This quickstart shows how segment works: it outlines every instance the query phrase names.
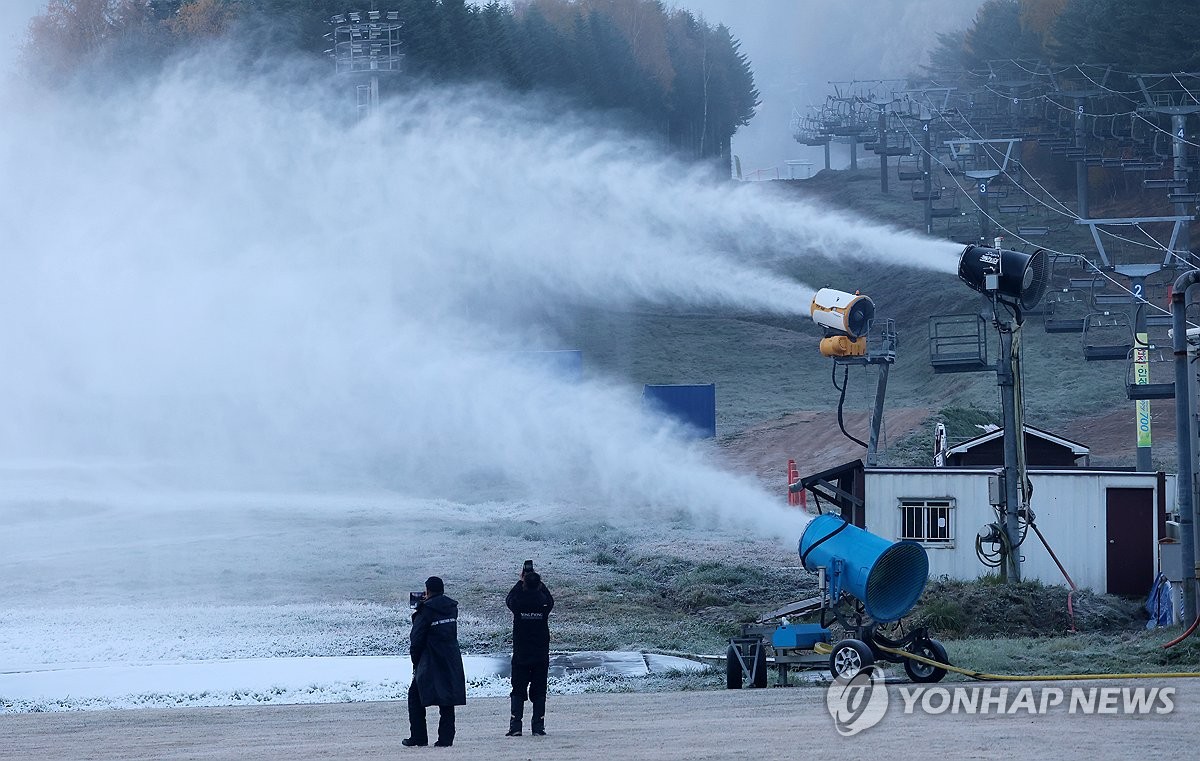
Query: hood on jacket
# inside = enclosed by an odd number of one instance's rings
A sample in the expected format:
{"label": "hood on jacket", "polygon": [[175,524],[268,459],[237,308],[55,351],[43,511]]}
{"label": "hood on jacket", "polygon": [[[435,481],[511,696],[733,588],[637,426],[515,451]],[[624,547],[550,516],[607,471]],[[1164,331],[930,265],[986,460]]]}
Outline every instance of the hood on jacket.
{"label": "hood on jacket", "polygon": [[441,617],[450,617],[457,618],[458,603],[444,594],[440,594],[428,599],[424,601],[423,605],[431,611]]}

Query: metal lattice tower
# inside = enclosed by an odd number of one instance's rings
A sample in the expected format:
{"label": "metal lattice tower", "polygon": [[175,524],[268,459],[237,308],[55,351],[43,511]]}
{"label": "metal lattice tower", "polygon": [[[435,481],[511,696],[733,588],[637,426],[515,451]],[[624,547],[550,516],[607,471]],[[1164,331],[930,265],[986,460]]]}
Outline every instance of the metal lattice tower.
{"label": "metal lattice tower", "polygon": [[334,30],[325,36],[332,41],[332,47],[325,52],[333,58],[337,74],[366,75],[368,80],[356,85],[358,111],[361,117],[377,111],[379,103],[379,73],[398,73],[403,71],[404,55],[401,49],[401,25],[399,10],[382,11],[373,9],[368,11],[356,11],[335,15],[330,20]]}

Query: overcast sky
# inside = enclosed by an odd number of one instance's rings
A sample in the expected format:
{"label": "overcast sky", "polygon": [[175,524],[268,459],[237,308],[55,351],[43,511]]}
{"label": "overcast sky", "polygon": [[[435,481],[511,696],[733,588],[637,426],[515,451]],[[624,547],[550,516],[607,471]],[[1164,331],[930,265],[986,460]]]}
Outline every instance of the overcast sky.
{"label": "overcast sky", "polygon": [[823,162],[823,150],[801,146],[793,141],[788,127],[792,109],[823,101],[832,80],[902,77],[920,65],[938,33],[967,28],[983,0],[674,0],[674,4],[701,13],[710,24],[724,23],[742,43],[741,49],[751,61],[762,104],[750,126],[741,128],[733,139],[733,152],[740,156],[744,172],[783,166],[784,160],[796,158]]}

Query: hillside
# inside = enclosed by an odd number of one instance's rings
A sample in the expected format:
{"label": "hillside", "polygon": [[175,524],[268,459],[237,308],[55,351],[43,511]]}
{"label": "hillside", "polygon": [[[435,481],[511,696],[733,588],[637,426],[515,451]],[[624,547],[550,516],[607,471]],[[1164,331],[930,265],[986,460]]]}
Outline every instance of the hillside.
{"label": "hillside", "polygon": [[[832,362],[818,355],[819,329],[807,319],[781,319],[729,313],[686,314],[659,311],[630,314],[593,312],[577,319],[563,332],[584,351],[588,372],[634,383],[716,383],[719,437],[731,463],[754,472],[771,488],[780,488],[787,458],[797,458],[802,472],[811,472],[863,455],[864,449],[840,435],[836,420],[837,392],[831,381]],[[861,291],[875,300],[878,316],[895,319],[899,336],[898,359],[889,379],[880,461],[890,464],[929,463],[935,421],[947,422],[952,439],[974,436],[978,422],[999,422],[999,404],[994,373],[935,374],[929,364],[928,327],[931,315],[983,312],[987,302],[953,276],[869,262],[799,259],[785,258],[784,271],[814,285]],[[1039,314],[1028,316],[1024,333],[1024,372],[1027,420],[1091,447],[1093,466],[1134,466],[1134,404],[1125,397],[1126,362],[1085,362],[1080,334],[1046,334]],[[891,194],[880,194],[877,169],[821,172],[811,180],[770,183],[780,193],[846,209],[902,229],[921,226],[920,207],[909,199],[906,186],[892,183]],[[875,369],[853,369],[845,404],[848,431],[865,440],[876,384]],[[1174,471],[1174,409],[1170,400],[1152,403],[1155,466]],[[1045,236],[1041,245],[1057,250],[1083,251],[1076,226],[1064,225],[1063,234]],[[964,217],[949,227],[950,238],[966,243],[978,232],[975,217]],[[989,357],[996,357],[998,340],[989,328]]]}

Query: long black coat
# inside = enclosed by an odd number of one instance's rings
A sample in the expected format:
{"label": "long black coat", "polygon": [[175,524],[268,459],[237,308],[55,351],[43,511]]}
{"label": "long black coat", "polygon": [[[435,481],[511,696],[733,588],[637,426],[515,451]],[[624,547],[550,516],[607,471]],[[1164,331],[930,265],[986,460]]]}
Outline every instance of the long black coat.
{"label": "long black coat", "polygon": [[414,668],[414,681],[423,706],[466,705],[466,684],[462,657],[457,638],[458,603],[444,594],[432,597],[420,603],[414,611],[410,641],[410,653]]}
{"label": "long black coat", "polygon": [[543,583],[537,589],[529,590],[525,589],[523,583],[518,582],[508,594],[506,600],[506,605],[513,613],[513,663],[519,665],[532,665],[548,662],[549,656],[549,638],[548,617],[554,606],[554,598]]}

